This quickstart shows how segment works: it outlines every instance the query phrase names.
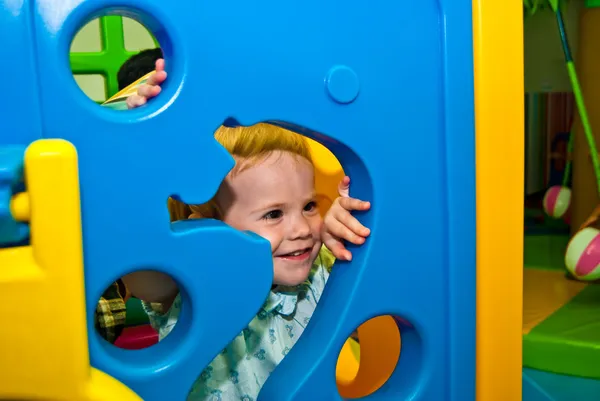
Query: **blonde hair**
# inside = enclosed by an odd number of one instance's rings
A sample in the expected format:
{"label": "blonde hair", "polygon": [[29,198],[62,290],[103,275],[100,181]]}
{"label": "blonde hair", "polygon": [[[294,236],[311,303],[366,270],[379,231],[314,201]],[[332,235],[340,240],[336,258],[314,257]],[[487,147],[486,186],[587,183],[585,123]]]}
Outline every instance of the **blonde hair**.
{"label": "blonde hair", "polygon": [[[240,126],[232,128],[223,126],[219,127],[215,133],[215,139],[233,156],[241,160],[236,160],[236,165],[230,174],[235,175],[247,168],[254,166],[275,151],[284,151],[304,158],[312,163],[312,159],[309,145],[303,136],[280,127],[266,123],[260,123],[255,125],[246,127]],[[202,205],[187,205],[169,197],[168,206],[172,221],[200,217],[219,218],[221,214],[214,198]]]}

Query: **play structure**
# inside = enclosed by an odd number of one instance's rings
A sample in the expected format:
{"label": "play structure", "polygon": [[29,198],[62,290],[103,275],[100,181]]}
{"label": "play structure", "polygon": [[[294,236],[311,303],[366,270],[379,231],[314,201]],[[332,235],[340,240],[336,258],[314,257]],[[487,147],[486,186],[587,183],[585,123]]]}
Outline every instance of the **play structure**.
{"label": "play structure", "polygon": [[600,181],[600,163],[596,144],[598,140],[597,129],[600,123],[597,106],[591,100],[598,95],[591,79],[591,68],[598,69],[597,53],[589,47],[600,32],[590,33],[590,26],[600,22],[600,10],[591,2],[583,9],[579,27],[579,49],[577,68],[572,56],[562,15],[566,5],[555,2],[547,6],[552,7],[576,106],[575,118],[563,159],[565,161],[560,184],[552,186],[546,191],[542,204],[546,217],[541,216],[532,209],[526,210],[524,250],[523,397],[538,400],[593,400],[600,391],[600,371],[596,363],[600,357],[600,332],[598,328],[600,304],[600,286],[594,282],[600,275],[600,232],[594,226],[593,213],[599,201]]}
{"label": "play structure", "polygon": [[[129,0],[113,8],[109,2],[0,1],[0,37],[4,46],[5,96],[1,97],[0,181],[0,312],[9,326],[0,332],[0,399],[93,400],[183,400],[200,371],[254,315],[272,284],[267,241],[209,220],[170,225],[165,203],[170,195],[195,204],[210,198],[233,162],[214,141],[211,133],[228,118],[246,126],[262,121],[286,126],[310,137],[318,171],[317,192],[330,201],[343,168],[352,178],[355,196],[373,200],[373,209],[360,218],[374,230],[368,244],[354,250],[354,261],[336,266],[310,326],[261,390],[260,401],[329,400],[366,397],[375,400],[548,400],[541,375],[553,382],[586,368],[570,365],[557,370],[538,361],[522,371],[523,301],[522,297],[523,81],[522,7],[514,2],[386,2],[382,3],[310,2],[294,7],[274,1],[200,3],[190,0],[169,4],[156,0]],[[121,112],[94,104],[80,91],[70,75],[71,71],[106,74],[108,97],[115,93],[114,73],[130,53],[117,46],[106,52],[101,65],[64,56],[77,29],[104,11],[127,13],[151,28],[169,61],[169,79],[160,98],[137,111]],[[136,269],[164,269],[180,283],[186,309],[171,336],[149,348],[141,349],[143,333],[124,337],[118,349],[105,342],[93,331],[93,313],[101,293],[113,280]],[[229,319],[219,323],[220,311],[205,308],[204,300],[219,299]],[[418,169],[399,178],[396,161]],[[585,293],[587,284],[570,281],[579,288],[571,290],[575,297]],[[360,349],[347,337],[359,326]],[[539,319],[529,325],[531,336],[546,322]],[[144,331],[145,322],[136,320],[128,329]],[[198,254],[205,266],[219,265],[219,269],[198,269]],[[225,289],[240,297],[220,298]],[[504,169],[496,168],[507,159],[514,161]],[[199,175],[203,185],[190,184]]]}

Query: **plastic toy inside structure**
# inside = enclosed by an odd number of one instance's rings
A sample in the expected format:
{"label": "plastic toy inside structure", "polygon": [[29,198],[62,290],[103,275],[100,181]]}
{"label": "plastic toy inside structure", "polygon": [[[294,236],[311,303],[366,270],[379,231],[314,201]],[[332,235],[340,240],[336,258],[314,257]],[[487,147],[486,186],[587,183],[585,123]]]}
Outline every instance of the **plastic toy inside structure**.
{"label": "plastic toy inside structure", "polygon": [[[373,209],[359,217],[373,232],[366,244],[353,250],[353,262],[337,263],[309,326],[260,391],[259,400],[334,400],[363,397],[376,400],[486,400],[517,400],[520,396],[520,319],[520,294],[498,306],[497,279],[519,294],[520,254],[518,201],[513,217],[498,219],[490,212],[497,209],[488,181],[505,188],[503,201],[520,199],[522,187],[520,166],[497,173],[493,165],[509,155],[522,159],[522,55],[519,27],[521,7],[450,1],[357,3],[309,1],[294,6],[271,0],[254,3],[232,1],[205,3],[181,0],[175,5],[156,0],[128,0],[128,11],[154,30],[169,64],[169,78],[160,97],[137,110],[123,113],[98,107],[83,96],[70,76],[63,53],[76,30],[110,3],[91,0],[76,3],[0,0],[0,36],[8,60],[6,97],[0,99],[3,129],[0,138],[0,285],[0,312],[9,327],[0,331],[0,399],[105,400],[184,400],[201,371],[252,318],[271,288],[272,272],[269,242],[255,235],[239,232],[217,221],[199,219],[176,233],[165,208],[166,198],[174,195],[191,204],[210,200],[234,161],[214,140],[213,131],[226,120],[248,125],[264,121],[285,126],[324,144],[342,164],[332,164],[325,149],[313,143],[321,195],[329,196],[343,169],[352,179],[352,195],[373,201]],[[140,268],[166,271],[180,284],[184,307],[175,330],[158,345],[133,352],[110,346],[93,331],[93,316],[101,292],[116,278]],[[360,326],[360,365],[346,341],[352,330]],[[477,281],[475,260],[476,194],[479,247]],[[501,122],[490,111],[497,102],[506,104]],[[492,235],[491,226],[508,234],[506,240]],[[507,37],[516,58],[507,57]],[[398,174],[405,168],[416,168],[416,173]],[[22,310],[35,310],[35,320]],[[502,80],[493,68],[502,67]],[[498,335],[503,343],[489,342]]]}

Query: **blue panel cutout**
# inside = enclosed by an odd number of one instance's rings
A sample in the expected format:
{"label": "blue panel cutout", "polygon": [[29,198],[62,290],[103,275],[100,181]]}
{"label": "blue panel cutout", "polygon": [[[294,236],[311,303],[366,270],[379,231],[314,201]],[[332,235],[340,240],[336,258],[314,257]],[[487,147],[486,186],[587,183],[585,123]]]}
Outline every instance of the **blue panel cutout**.
{"label": "blue panel cutout", "polygon": [[[254,235],[236,231],[219,222],[205,220],[170,225],[165,201],[171,194],[189,203],[201,203],[212,197],[234,161],[215,141],[212,134],[221,123],[250,125],[265,120],[293,128],[326,144],[336,155],[352,180],[353,196],[372,201],[372,209],[359,217],[373,232],[364,247],[350,247],[355,257],[351,263],[337,263],[319,306],[303,336],[266,383],[259,397],[260,401],[340,400],[334,378],[336,358],[345,339],[361,323],[380,314],[395,314],[411,323],[402,327],[402,355],[391,379],[370,400],[469,401],[475,398],[475,187],[471,3],[445,0],[409,2],[322,1],[284,2],[273,0],[249,1],[145,0],[37,0],[20,45],[45,62],[38,66],[39,98],[44,136],[68,139],[77,147],[80,165],[88,328],[93,333],[93,315],[99,295],[114,279],[137,269],[156,269],[169,273],[181,284],[184,305],[181,318],[171,336],[156,346],[136,353],[113,349],[92,334],[90,342],[92,364],[126,383],[146,400],[183,400],[204,366],[249,322],[267,296],[273,276],[269,242]],[[129,12],[153,30],[167,57],[168,80],[160,96],[144,107],[128,113],[102,109],[85,97],[71,77],[67,55],[72,37],[84,23],[104,10]],[[27,110],[17,112],[18,117],[29,119]],[[221,298],[224,291],[237,296]],[[11,118],[8,129],[19,123]],[[15,25],[19,14],[8,21]],[[24,143],[32,139],[23,133]]]}

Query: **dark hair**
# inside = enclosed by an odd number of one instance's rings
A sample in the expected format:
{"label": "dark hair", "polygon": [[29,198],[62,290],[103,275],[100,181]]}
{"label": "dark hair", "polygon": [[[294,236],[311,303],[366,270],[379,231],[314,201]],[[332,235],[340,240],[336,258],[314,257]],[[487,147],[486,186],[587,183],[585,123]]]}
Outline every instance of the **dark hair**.
{"label": "dark hair", "polygon": [[130,57],[120,68],[117,74],[118,86],[120,91],[125,88],[142,77],[155,69],[156,60],[163,58],[163,51],[159,48],[150,49],[144,50],[137,54]]}

